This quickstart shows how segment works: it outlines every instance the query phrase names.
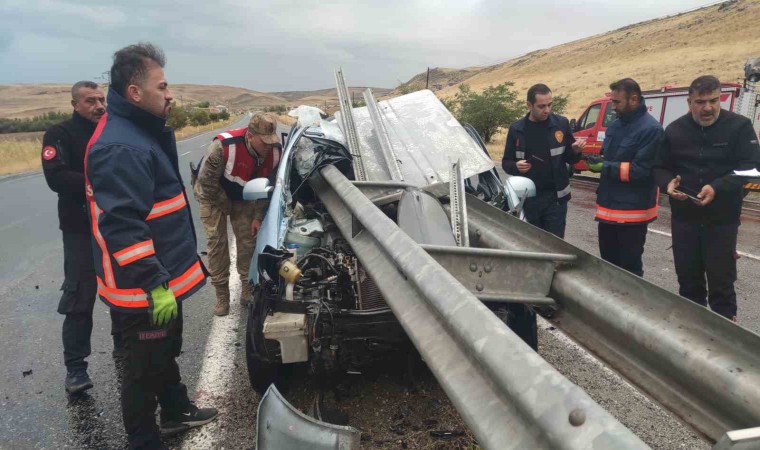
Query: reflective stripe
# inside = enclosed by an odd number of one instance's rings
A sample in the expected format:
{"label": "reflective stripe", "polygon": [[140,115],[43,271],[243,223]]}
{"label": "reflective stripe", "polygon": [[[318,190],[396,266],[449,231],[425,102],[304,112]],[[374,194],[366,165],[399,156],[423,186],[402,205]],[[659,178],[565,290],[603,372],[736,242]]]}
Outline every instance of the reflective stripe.
{"label": "reflective stripe", "polygon": [[102,265],[107,286],[114,287],[115,285],[114,277],[109,254],[104,240],[99,230],[99,224],[98,226],[99,216],[102,212],[102,211],[94,201],[90,201],[89,206],[90,206],[91,220],[90,218],[93,235],[100,249],[102,257]]}
{"label": "reflective stripe", "polygon": [[228,139],[233,137],[230,133],[226,132],[221,132],[219,136],[220,136],[224,139]]}
{"label": "reflective stripe", "polygon": [[550,149],[550,152],[551,156],[560,156],[564,154],[565,148],[564,146],[560,146],[562,147],[558,147]]}
{"label": "reflective stripe", "polygon": [[175,296],[180,296],[188,291],[200,282],[206,278],[203,272],[199,261],[196,261],[186,272],[169,282],[169,286],[173,291]]}
{"label": "reflective stripe", "polygon": [[167,200],[155,203],[149,214],[145,220],[150,220],[166,215],[183,208],[186,204],[186,202],[183,193],[181,193],[176,196]]}
{"label": "reflective stripe", "polygon": [[630,182],[630,162],[621,162],[620,165],[620,180],[623,182]]}
{"label": "reflective stripe", "polygon": [[[116,306],[131,308],[144,308],[149,306],[148,297],[147,293],[143,290],[138,288],[128,289],[123,289],[107,287],[101,278],[97,276],[98,286],[98,293],[110,303]],[[176,297],[180,296],[194,287],[205,278],[199,261],[196,261],[188,270],[168,283],[170,288]]]}
{"label": "reflective stripe", "polygon": [[227,150],[228,157],[223,176],[230,181],[238,184],[244,187],[247,181],[237,176],[232,175],[233,170],[235,165],[236,153],[236,143],[231,143],[228,147],[228,152]]}
{"label": "reflective stripe", "polygon": [[566,196],[571,193],[571,188],[569,184],[564,189],[557,191],[557,197],[558,199],[562,198]]}
{"label": "reflective stripe", "polygon": [[98,294],[105,298],[110,303],[116,306],[132,308],[141,308],[148,307],[149,305],[147,294],[141,289],[126,289],[110,288],[104,285],[103,281],[98,276]]}
{"label": "reflective stripe", "polygon": [[124,266],[139,259],[155,254],[154,244],[152,240],[147,240],[128,247],[118,252],[114,253],[114,258],[120,266]]}
{"label": "reflective stripe", "polygon": [[525,157],[525,153],[522,151],[516,151],[515,154],[516,158],[520,159],[524,159]]}
{"label": "reflective stripe", "polygon": [[628,223],[643,222],[657,217],[658,204],[652,208],[644,210],[614,210],[602,207],[597,204],[597,211],[595,217],[604,220],[621,223]]}

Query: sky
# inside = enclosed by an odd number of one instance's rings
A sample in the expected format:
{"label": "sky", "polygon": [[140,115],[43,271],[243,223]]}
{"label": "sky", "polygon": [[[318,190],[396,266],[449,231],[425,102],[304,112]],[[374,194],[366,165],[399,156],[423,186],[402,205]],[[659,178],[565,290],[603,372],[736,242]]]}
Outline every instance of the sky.
{"label": "sky", "polygon": [[348,85],[392,88],[430,67],[463,67],[498,63],[526,53],[612,30],[626,25],[715,3],[711,0],[385,0],[381,1],[335,0],[316,1],[306,0],[185,0],[181,2],[154,0],[0,0],[0,84],[23,83],[71,83],[83,79],[95,79],[110,68],[113,51],[140,41],[149,41],[163,48],[167,58],[166,75],[170,84],[187,83],[228,85],[266,92],[333,88],[335,67],[342,67]]}

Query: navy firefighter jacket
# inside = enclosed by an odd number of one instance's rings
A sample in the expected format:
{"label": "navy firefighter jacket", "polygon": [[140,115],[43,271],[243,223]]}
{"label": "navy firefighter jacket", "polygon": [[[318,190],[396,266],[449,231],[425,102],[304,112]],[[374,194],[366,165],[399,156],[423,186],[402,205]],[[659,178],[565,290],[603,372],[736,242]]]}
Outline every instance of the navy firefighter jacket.
{"label": "navy firefighter jacket", "polygon": [[656,220],[658,205],[658,189],[653,178],[653,166],[664,132],[660,123],[647,112],[647,108],[643,99],[638,108],[625,114],[612,122],[606,131],[602,149],[604,159],[597,194],[597,209],[595,217],[597,221],[618,224],[629,224],[646,223]]}
{"label": "navy firefighter jacket", "polygon": [[93,236],[93,244],[99,296],[110,307],[127,312],[147,311],[149,305],[147,292],[165,283],[172,290],[178,302],[190,296],[205,284],[206,271],[196,252],[196,238],[186,194],[179,171],[176,144],[173,130],[165,126],[165,120],[139,108],[128,102],[113,90],[109,90],[107,112],[101,119],[88,145],[85,169],[88,210]]}

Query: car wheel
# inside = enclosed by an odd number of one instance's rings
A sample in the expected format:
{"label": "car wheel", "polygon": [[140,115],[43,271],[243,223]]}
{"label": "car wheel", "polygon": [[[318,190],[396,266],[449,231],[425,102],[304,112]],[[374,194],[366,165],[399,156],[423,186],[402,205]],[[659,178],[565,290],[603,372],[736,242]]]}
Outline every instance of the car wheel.
{"label": "car wheel", "polygon": [[255,295],[253,301],[250,306],[247,320],[246,339],[246,361],[249,379],[252,387],[255,391],[261,395],[265,392],[272,383],[275,383],[279,390],[281,387],[279,382],[282,363],[271,362],[266,355],[261,353],[261,349],[264,349],[266,344],[263,334],[263,324],[265,317],[260,299]]}

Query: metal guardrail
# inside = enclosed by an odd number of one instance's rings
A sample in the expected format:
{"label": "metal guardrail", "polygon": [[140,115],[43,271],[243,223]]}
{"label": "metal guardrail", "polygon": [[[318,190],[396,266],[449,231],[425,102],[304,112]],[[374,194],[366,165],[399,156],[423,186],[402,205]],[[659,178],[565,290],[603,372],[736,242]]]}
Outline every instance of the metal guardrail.
{"label": "metal guardrail", "polygon": [[340,119],[341,130],[346,138],[349,151],[353,158],[353,165],[357,179],[362,180],[367,180],[366,172],[353,115],[351,102],[349,92],[346,86],[343,74],[342,69],[336,69],[335,72],[336,85],[340,109],[339,119]]}
{"label": "metal guardrail", "polygon": [[386,301],[482,447],[489,449],[551,448],[556,449],[641,449],[648,448],[641,440],[597,404],[581,389],[561,375],[518,337],[472,294],[407,235],[334,167],[328,166],[309,182],[373,279],[384,281],[377,284]]}
{"label": "metal guardrail", "polygon": [[560,253],[576,255],[578,259],[573,265],[560,266],[554,277],[549,296],[558,303],[559,308],[550,321],[664,406],[712,440],[717,441],[728,431],[760,426],[760,336],[686,299],[665,290],[579,249],[570,244],[470,196],[467,203],[472,246],[506,250]]}

